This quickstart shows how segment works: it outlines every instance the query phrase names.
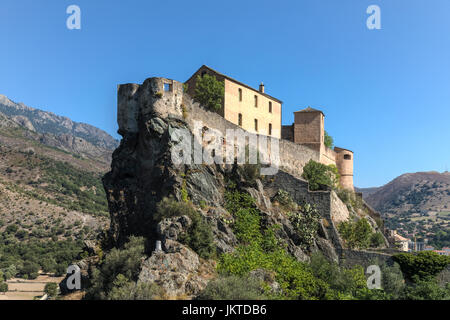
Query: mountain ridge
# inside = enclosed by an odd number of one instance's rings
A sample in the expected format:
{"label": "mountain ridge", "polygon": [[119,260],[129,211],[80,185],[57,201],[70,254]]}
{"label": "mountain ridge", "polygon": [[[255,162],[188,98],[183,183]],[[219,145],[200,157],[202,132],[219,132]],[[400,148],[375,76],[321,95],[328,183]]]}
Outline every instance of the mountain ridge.
{"label": "mountain ridge", "polygon": [[397,230],[406,236],[412,236],[415,234],[424,238],[434,238],[439,231],[446,232],[450,229],[450,172],[446,171],[441,173],[436,171],[406,173],[399,176],[383,186],[374,188],[358,188],[357,191],[363,193],[363,197],[365,201],[384,216],[387,226],[391,229]]}
{"label": "mountain ridge", "polygon": [[30,107],[22,103],[17,103],[7,97],[7,96],[0,94],[0,112],[15,122],[25,127],[31,131],[42,133],[61,134],[70,134],[76,137],[82,138],[98,147],[109,150],[114,150],[119,145],[119,141],[103,130],[86,123],[74,121],[67,117],[58,115],[52,112]]}

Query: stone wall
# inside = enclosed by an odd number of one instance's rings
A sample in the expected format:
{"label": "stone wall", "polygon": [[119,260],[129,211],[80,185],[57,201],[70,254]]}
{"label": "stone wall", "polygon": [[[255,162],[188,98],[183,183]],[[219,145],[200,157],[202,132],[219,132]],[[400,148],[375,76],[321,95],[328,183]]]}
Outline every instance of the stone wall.
{"label": "stone wall", "polygon": [[322,224],[325,230],[325,238],[331,242],[335,248],[343,248],[343,243],[337,230],[337,225],[340,221],[348,219],[349,215],[348,209],[337,196],[334,191],[309,191],[309,186],[307,182],[285,172],[280,172],[267,183],[265,187],[268,191],[268,196],[274,196],[277,191],[281,189],[289,193],[293,200],[300,204],[306,203],[313,204],[322,218]]}
{"label": "stone wall", "polygon": [[[280,168],[289,173],[297,177],[301,177],[304,165],[311,159],[318,162],[320,159],[320,153],[305,146],[282,139],[280,141],[278,138],[279,144]],[[240,127],[226,120],[216,113],[206,110],[195,103],[187,95],[184,98],[183,104],[188,111],[188,113],[186,120],[192,128],[194,125],[194,121],[201,121],[203,125],[218,131],[225,135],[227,129],[241,130]]]}
{"label": "stone wall", "polygon": [[350,267],[356,265],[360,265],[366,268],[371,265],[376,264],[382,264],[386,263],[387,265],[392,266],[394,262],[393,260],[392,255],[384,253],[379,252],[365,251],[358,251],[346,249],[341,249],[339,252],[339,256],[340,264],[344,266],[348,266]]}
{"label": "stone wall", "polygon": [[[181,119],[184,117],[191,127],[194,128],[194,121],[201,121],[205,127],[219,131],[225,136],[227,129],[233,129],[238,130],[243,128],[225,119],[220,115],[200,107],[198,103],[194,103],[190,96],[184,93],[182,83],[172,80],[164,78],[148,78],[142,85],[134,84],[126,84],[118,86],[118,117],[119,133],[123,135],[125,132],[134,133],[139,132],[137,115],[148,117],[152,114],[163,118],[168,116]],[[280,168],[298,178],[300,178],[303,172],[303,168],[310,159],[321,163],[321,151],[283,139],[278,139],[279,145],[279,150]],[[320,120],[318,128],[320,130]],[[251,136],[255,134],[248,133]]]}

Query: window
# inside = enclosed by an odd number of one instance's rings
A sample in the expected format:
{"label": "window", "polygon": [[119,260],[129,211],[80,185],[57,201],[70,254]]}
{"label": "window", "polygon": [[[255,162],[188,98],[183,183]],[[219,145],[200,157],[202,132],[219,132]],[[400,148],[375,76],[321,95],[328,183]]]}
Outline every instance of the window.
{"label": "window", "polygon": [[242,101],[242,90],[243,89],[239,88],[239,101]]}
{"label": "window", "polygon": [[164,83],[164,91],[169,92],[167,91],[172,91],[172,85],[168,83]]}
{"label": "window", "polygon": [[255,107],[258,107],[258,96],[255,95],[254,97],[255,103]]}
{"label": "window", "polygon": [[347,154],[345,156],[344,154],[344,159],[347,160],[351,160],[351,155]]}
{"label": "window", "polygon": [[254,120],[255,126],[255,131],[258,132],[258,120],[256,119]]}
{"label": "window", "polygon": [[239,114],[238,117],[238,125],[241,126],[242,126],[242,114]]}
{"label": "window", "polygon": [[269,135],[272,135],[272,125],[273,124],[269,123]]}
{"label": "window", "polygon": [[269,113],[272,113],[272,102],[269,101]]}

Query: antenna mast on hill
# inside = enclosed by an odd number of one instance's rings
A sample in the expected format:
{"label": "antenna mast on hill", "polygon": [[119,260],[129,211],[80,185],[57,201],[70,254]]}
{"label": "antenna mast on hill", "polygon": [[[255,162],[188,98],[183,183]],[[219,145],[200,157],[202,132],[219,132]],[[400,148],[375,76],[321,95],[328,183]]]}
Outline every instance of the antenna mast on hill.
{"label": "antenna mast on hill", "polygon": [[413,231],[414,241],[414,251],[417,252],[417,248],[416,233],[416,227],[414,227],[414,233]]}

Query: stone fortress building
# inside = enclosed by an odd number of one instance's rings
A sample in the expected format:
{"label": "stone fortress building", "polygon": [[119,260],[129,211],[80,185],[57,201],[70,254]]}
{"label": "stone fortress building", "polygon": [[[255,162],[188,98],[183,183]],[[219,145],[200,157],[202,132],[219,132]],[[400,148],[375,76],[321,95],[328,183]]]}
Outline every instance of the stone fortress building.
{"label": "stone fortress building", "polygon": [[213,76],[218,80],[224,82],[224,96],[222,100],[222,109],[217,112],[227,120],[238,125],[248,132],[281,138],[281,127],[282,101],[279,100],[265,93],[264,84],[261,83],[258,90],[251,87],[216,71],[207,66],[203,65],[185,82],[188,86],[187,92],[194,98],[196,83],[198,76],[202,77],[206,74]]}
{"label": "stone fortress building", "polygon": [[340,183],[342,187],[353,191],[353,152],[343,148],[335,147],[333,151],[325,145],[325,135],[324,120],[325,116],[323,112],[309,107],[294,113],[294,124],[287,126],[282,126],[282,101],[275,98],[265,93],[265,88],[262,82],[257,90],[217,71],[203,64],[186,82],[188,86],[187,93],[194,97],[197,77],[207,74],[213,76],[224,83],[224,96],[222,100],[222,108],[218,112],[222,117],[249,132],[271,136],[301,145],[313,150],[316,155],[313,160],[328,165],[336,165],[340,176]]}
{"label": "stone fortress building", "polygon": [[[298,177],[302,174],[303,168],[310,159],[327,165],[335,164],[340,175],[340,183],[342,187],[353,191],[353,151],[337,147],[333,150],[325,146],[324,115],[322,111],[309,108],[295,112],[294,124],[287,126],[282,126],[281,122],[282,102],[266,93],[262,84],[258,90],[222,74],[206,66],[202,66],[194,75],[187,80],[188,88],[186,93],[183,83],[169,79],[156,77],[145,80],[142,85],[134,84],[124,84],[118,86],[118,117],[119,133],[139,133],[138,122],[139,114],[154,113],[163,117],[172,116],[182,118],[193,126],[194,121],[201,121],[205,127],[217,130],[225,134],[227,129],[242,129],[252,134],[271,136],[279,140],[279,149],[280,167],[286,172]],[[215,112],[202,108],[192,100],[195,90],[196,77],[208,74],[215,76],[217,80],[224,82],[224,96],[221,110]],[[190,112],[184,113],[183,108]]]}

